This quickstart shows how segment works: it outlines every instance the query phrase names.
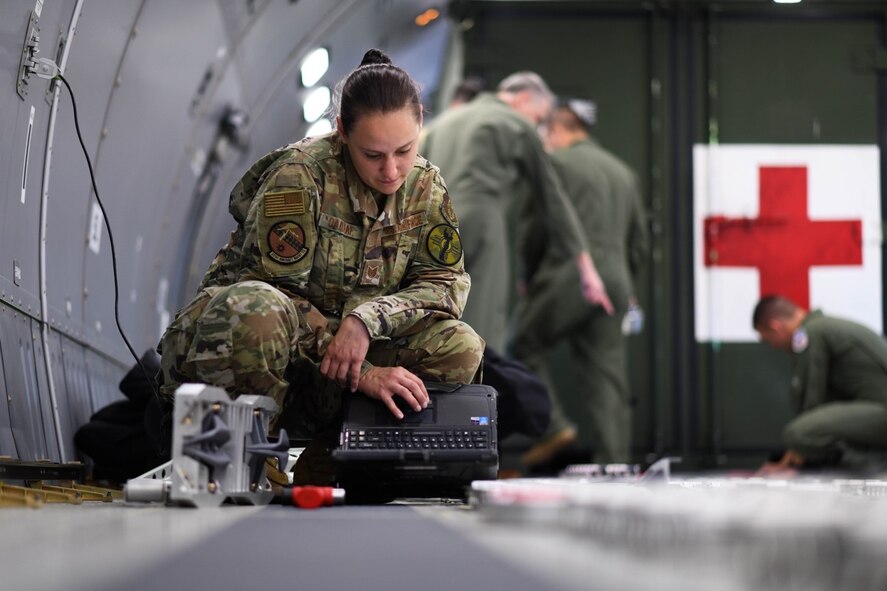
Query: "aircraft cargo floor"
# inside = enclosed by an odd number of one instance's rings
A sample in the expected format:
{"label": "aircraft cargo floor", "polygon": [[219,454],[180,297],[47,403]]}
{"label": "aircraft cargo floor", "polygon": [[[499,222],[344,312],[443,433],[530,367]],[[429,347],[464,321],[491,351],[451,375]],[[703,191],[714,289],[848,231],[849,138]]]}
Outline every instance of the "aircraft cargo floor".
{"label": "aircraft cargo floor", "polygon": [[588,545],[553,539],[551,534],[484,524],[473,511],[461,505],[388,505],[376,507],[329,507],[311,511],[279,506],[255,507],[230,506],[208,509],[171,508],[114,503],[76,506],[46,505],[38,509],[0,509],[0,569],[4,591],[64,589],[70,591],[185,589],[294,589],[325,590],[368,589],[402,590],[507,589],[511,591],[613,588],[593,582],[603,576]]}
{"label": "aircraft cargo floor", "polygon": [[310,510],[279,506],[234,506],[194,509],[118,501],[0,509],[0,590],[5,591],[97,591],[270,589],[423,591],[508,590],[592,591],[598,589],[703,591],[787,590],[828,591],[833,589],[880,590],[887,588],[887,564],[883,559],[887,536],[887,480],[803,478],[785,480],[702,476],[659,483],[590,481],[570,478],[486,481],[473,484],[472,504],[438,501],[402,501],[380,506],[337,506]]}

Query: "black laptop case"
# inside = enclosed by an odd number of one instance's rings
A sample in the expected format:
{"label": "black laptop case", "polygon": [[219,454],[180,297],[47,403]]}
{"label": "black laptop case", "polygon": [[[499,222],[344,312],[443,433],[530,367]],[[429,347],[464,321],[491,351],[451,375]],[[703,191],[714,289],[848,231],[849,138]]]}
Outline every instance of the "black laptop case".
{"label": "black laptop case", "polygon": [[497,412],[497,392],[491,386],[476,384],[425,383],[430,396],[429,407],[419,412],[412,410],[399,398],[395,399],[405,418],[398,420],[384,404],[358,393],[346,399],[344,420],[338,448],[332,453],[337,483],[346,490],[347,498],[353,501],[379,502],[399,497],[463,497],[467,486],[474,480],[496,479],[498,469]]}

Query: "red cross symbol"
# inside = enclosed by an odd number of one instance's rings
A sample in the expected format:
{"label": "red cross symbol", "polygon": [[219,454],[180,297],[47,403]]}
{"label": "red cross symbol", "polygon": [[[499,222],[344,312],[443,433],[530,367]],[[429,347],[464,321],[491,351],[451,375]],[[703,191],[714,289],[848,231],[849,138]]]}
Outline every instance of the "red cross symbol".
{"label": "red cross symbol", "polygon": [[860,220],[843,220],[811,221],[807,213],[807,168],[762,166],[759,170],[760,204],[758,218],[728,218],[724,216],[709,216],[704,220],[705,260],[706,267],[754,267],[759,270],[761,294],[780,294],[809,309],[809,271],[812,266],[862,265],[862,226]]}

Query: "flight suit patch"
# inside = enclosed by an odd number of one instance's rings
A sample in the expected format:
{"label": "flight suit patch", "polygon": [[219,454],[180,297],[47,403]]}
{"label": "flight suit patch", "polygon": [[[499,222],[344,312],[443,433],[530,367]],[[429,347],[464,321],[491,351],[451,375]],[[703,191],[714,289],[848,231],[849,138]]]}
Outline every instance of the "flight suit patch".
{"label": "flight suit patch", "polygon": [[809,339],[805,329],[803,328],[798,328],[794,333],[792,337],[792,348],[793,352],[799,354],[804,352],[807,348],[809,344]]}
{"label": "flight suit patch", "polygon": [[274,217],[294,215],[302,215],[306,213],[307,190],[295,190],[289,189],[280,191],[269,191],[264,194],[264,215],[267,217]]}
{"label": "flight suit patch", "polygon": [[429,254],[437,261],[445,265],[450,266],[454,265],[460,261],[462,256],[462,251],[461,240],[457,230],[452,226],[448,224],[439,224],[430,231],[427,238],[426,244]]}
{"label": "flight suit patch", "polygon": [[284,264],[293,264],[304,258],[309,250],[305,243],[305,234],[303,228],[297,223],[290,221],[283,221],[272,226],[267,235],[267,241],[269,249],[268,256],[279,263]]}

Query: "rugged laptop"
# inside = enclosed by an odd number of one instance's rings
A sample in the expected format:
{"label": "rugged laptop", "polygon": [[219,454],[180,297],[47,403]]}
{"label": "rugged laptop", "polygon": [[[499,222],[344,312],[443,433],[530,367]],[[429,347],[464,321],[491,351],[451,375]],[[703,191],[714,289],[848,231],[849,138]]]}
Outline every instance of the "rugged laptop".
{"label": "rugged laptop", "polygon": [[431,398],[428,407],[419,412],[412,410],[399,398],[395,398],[405,417],[400,421],[380,402],[357,393],[346,399],[344,420],[338,448],[332,454],[338,484],[344,488],[350,501],[380,502],[398,497],[464,497],[468,485],[474,480],[496,479],[498,469],[497,420],[497,391],[490,386],[474,384],[425,383]]}

